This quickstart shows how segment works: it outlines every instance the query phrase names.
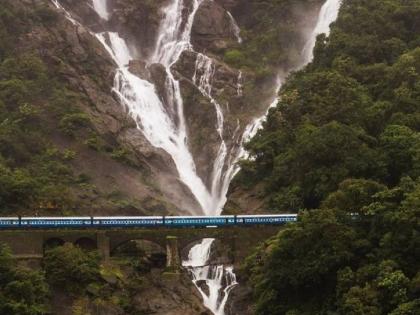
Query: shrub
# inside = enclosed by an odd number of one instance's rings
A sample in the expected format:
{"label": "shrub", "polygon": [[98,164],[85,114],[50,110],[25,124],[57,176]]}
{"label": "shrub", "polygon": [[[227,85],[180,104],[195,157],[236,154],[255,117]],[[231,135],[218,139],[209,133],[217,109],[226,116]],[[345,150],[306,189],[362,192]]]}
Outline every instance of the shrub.
{"label": "shrub", "polygon": [[93,282],[99,278],[100,267],[99,264],[100,260],[97,252],[87,252],[76,246],[70,243],[67,243],[62,246],[51,249],[47,251],[44,260],[44,267],[47,274],[47,279],[51,284],[64,287],[67,290],[75,294],[83,291],[89,283]]}

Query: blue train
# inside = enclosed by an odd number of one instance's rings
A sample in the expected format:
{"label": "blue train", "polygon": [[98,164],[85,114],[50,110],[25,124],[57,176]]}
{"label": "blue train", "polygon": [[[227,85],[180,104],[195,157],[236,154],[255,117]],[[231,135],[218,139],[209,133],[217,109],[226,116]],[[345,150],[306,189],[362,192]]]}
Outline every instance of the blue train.
{"label": "blue train", "polygon": [[0,229],[20,229],[43,228],[119,228],[142,227],[172,227],[176,228],[213,227],[238,226],[269,225],[280,225],[297,220],[297,214],[281,214],[279,215],[234,215],[212,216],[158,216],[136,217],[0,217]]}

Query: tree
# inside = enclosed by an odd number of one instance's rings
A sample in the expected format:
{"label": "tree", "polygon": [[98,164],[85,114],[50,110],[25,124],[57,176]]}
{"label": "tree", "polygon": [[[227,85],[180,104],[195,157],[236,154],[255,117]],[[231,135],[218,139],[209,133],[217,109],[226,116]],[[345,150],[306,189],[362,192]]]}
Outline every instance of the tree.
{"label": "tree", "polygon": [[0,313],[11,315],[42,315],[48,313],[47,301],[49,293],[49,288],[45,280],[44,273],[39,271],[28,270],[20,267],[16,267],[16,263],[12,257],[9,249],[5,245],[0,245]]}

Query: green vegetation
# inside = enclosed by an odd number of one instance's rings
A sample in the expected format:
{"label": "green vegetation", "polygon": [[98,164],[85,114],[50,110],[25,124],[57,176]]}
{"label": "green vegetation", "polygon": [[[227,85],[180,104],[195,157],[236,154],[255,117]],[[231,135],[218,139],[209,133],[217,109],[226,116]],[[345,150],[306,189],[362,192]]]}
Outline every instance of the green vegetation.
{"label": "green vegetation", "polygon": [[81,292],[87,287],[87,285],[98,280],[100,268],[99,263],[99,255],[95,252],[86,252],[80,248],[70,243],[67,243],[62,246],[56,247],[47,251],[44,261],[44,268],[46,272],[48,281],[52,284],[60,287],[64,289],[68,292],[76,293]]}
{"label": "green vegetation", "polygon": [[[77,111],[72,104],[76,99],[63,86],[55,75],[36,53],[30,54],[16,52],[16,39],[24,33],[31,25],[35,25],[41,21],[48,22],[54,21],[54,12],[50,11],[45,7],[41,7],[34,14],[30,15],[20,5],[15,6],[5,3],[0,9],[0,43],[8,43],[0,46],[0,185],[0,212],[7,213],[23,209],[35,209],[44,207],[59,208],[67,207],[71,205],[68,188],[74,181],[70,168],[66,165],[64,155],[48,142],[46,135],[52,132],[55,128],[54,123],[48,123],[46,113],[55,110],[72,112]],[[64,119],[68,113],[57,113],[58,117]]]}
{"label": "green vegetation", "polygon": [[34,271],[16,266],[16,261],[14,261],[9,250],[4,245],[0,245],[0,314],[11,315],[39,315],[46,314],[48,309],[48,302],[49,288],[45,280],[43,272]]}
{"label": "green vegetation", "polygon": [[[100,194],[92,189],[87,191],[85,181],[80,177],[89,178],[82,174],[78,176],[74,174],[74,161],[79,156],[77,151],[91,149],[127,164],[132,163],[128,154],[108,137],[106,141],[97,131],[95,125],[86,109],[89,102],[85,96],[70,85],[64,74],[68,72],[70,61],[66,51],[57,49],[51,58],[48,48],[44,50],[32,47],[38,45],[37,38],[29,41],[27,36],[44,36],[49,33],[49,28],[61,18],[46,4],[38,3],[27,6],[15,1],[6,1],[0,7],[0,214],[7,215],[27,212],[32,213],[52,212],[56,214],[70,213],[76,208],[80,210],[87,201],[78,199],[81,194]],[[97,67],[94,53],[91,48],[86,47],[88,58],[80,63],[87,74],[94,80]]]}
{"label": "green vegetation", "polygon": [[274,314],[300,315],[333,314],[412,315],[420,313],[420,172],[420,34],[420,1],[388,0],[345,0],[338,19],[328,39],[322,36],[318,39],[314,62],[301,72],[294,74],[283,88],[278,106],[272,110],[263,129],[247,146],[252,158],[243,162],[243,170],[236,180],[236,185],[250,188],[258,184],[264,188],[261,198],[266,198],[268,208],[280,211],[301,211],[300,222],[289,226],[251,256],[246,265],[254,291],[257,314],[269,315]]}

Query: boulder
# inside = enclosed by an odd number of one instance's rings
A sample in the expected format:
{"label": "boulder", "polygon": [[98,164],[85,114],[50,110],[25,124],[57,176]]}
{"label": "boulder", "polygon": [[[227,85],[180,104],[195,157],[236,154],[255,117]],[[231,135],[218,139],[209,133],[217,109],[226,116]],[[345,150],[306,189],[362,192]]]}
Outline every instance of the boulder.
{"label": "boulder", "polygon": [[146,62],[145,62],[141,60],[131,60],[129,63],[128,68],[131,73],[145,80],[150,80],[150,73],[146,66]]}
{"label": "boulder", "polygon": [[236,43],[236,38],[231,24],[232,22],[227,11],[218,3],[210,0],[205,0],[199,8],[194,19],[192,30],[192,43],[195,49],[195,50],[203,52],[208,51],[219,53],[229,47],[230,43]]}

